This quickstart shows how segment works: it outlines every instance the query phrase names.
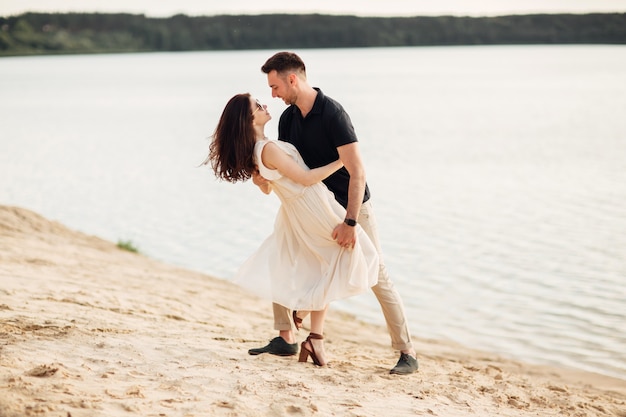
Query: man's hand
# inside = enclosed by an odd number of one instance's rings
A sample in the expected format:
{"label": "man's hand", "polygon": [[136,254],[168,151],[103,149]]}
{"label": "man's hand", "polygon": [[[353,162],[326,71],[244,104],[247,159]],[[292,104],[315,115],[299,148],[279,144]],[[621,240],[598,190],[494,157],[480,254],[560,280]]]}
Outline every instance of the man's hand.
{"label": "man's hand", "polygon": [[260,187],[261,186],[268,183],[270,182],[262,176],[257,169],[252,175],[252,179],[254,184]]}
{"label": "man's hand", "polygon": [[335,239],[340,246],[347,248],[354,248],[356,241],[356,227],[350,226],[342,222],[335,227],[332,234],[333,239]]}
{"label": "man's hand", "polygon": [[253,183],[261,189],[261,191],[265,193],[265,194],[269,194],[271,191],[271,182],[265,178],[260,174],[258,170],[252,174],[252,179]]}

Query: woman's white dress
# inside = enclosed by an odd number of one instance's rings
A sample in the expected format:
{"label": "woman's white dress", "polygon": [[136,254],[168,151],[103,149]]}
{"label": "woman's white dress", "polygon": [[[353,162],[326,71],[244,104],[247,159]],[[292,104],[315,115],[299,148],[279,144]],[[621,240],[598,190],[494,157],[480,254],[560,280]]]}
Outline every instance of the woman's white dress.
{"label": "woman's white dress", "polygon": [[[341,248],[332,237],[332,231],[345,217],[346,212],[323,183],[306,186],[299,184],[264,166],[261,160],[261,153],[268,140],[256,142],[254,156],[261,175],[272,182],[272,189],[281,201],[273,232],[242,265],[234,278],[235,282],[259,295],[293,310],[322,310],[329,302],[362,293],[377,283],[379,261],[376,248],[361,227],[357,224],[357,242],[354,249]],[[294,146],[282,141],[272,141],[293,158],[304,169],[309,169]]]}

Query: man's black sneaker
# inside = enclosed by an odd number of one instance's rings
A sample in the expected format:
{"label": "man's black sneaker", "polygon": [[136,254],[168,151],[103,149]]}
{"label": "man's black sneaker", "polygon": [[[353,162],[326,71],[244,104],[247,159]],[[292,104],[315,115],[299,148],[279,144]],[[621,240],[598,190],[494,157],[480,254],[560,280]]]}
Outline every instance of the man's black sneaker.
{"label": "man's black sneaker", "polygon": [[297,354],[298,350],[298,343],[288,344],[282,337],[278,336],[271,340],[269,344],[263,347],[250,349],[248,352],[251,355],[258,355],[264,353],[269,353],[274,355],[283,356],[292,356]]}
{"label": "man's black sneaker", "polygon": [[401,353],[400,357],[395,367],[390,370],[390,374],[406,375],[414,373],[418,370],[418,363],[417,359],[410,355],[409,354]]}

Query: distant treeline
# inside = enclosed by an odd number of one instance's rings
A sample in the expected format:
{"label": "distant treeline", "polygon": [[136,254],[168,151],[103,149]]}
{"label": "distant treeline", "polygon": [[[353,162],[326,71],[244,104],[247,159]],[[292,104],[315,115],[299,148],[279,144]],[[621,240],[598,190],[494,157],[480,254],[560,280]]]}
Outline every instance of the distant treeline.
{"label": "distant treeline", "polygon": [[168,18],[152,18],[141,15],[124,14],[76,13],[59,14],[41,13],[26,13],[18,16],[0,17],[0,55],[158,51],[324,48],[515,44],[626,44],[626,14],[547,14],[488,17],[366,17],[323,15],[318,14],[302,15],[275,14],[269,15],[228,15],[191,17],[179,14]]}

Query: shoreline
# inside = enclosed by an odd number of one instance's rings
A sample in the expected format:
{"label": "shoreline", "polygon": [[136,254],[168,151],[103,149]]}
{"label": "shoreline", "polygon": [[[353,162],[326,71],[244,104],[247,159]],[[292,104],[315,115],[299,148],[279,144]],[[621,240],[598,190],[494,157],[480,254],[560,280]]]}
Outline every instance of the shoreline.
{"label": "shoreline", "polygon": [[[331,365],[323,369],[297,362],[297,357],[248,356],[248,348],[261,346],[274,336],[269,302],[253,296],[229,282],[167,264],[120,249],[113,243],[77,232],[26,209],[0,205],[0,417],[40,415],[86,416],[134,415],[151,416],[288,416],[359,416],[400,415],[476,416],[626,416],[626,380],[584,371],[524,363],[448,342],[415,338],[420,370],[411,376],[388,375],[397,358],[384,327],[361,322],[352,315],[330,308],[326,328],[326,346]],[[305,339],[309,320],[305,320],[305,328],[297,334],[298,342]]]}

